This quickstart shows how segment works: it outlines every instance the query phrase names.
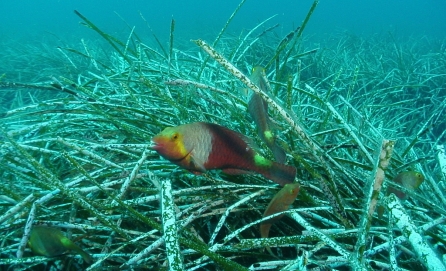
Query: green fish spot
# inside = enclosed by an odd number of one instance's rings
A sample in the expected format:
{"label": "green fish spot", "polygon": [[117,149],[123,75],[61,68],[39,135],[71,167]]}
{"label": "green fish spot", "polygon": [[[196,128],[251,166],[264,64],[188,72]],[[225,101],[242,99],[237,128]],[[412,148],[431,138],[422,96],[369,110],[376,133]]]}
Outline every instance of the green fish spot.
{"label": "green fish spot", "polygon": [[272,132],[270,131],[272,130],[266,130],[265,132],[264,130],[264,135],[267,140],[270,141],[272,140],[274,136]]}
{"label": "green fish spot", "polygon": [[255,164],[258,166],[266,166],[268,167],[272,165],[272,162],[269,160],[258,154],[255,154],[254,159]]}

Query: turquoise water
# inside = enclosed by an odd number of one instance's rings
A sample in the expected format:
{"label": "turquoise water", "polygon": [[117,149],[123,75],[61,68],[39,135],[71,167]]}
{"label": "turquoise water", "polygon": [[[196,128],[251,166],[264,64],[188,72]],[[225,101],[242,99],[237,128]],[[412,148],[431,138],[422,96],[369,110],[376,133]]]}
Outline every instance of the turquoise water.
{"label": "turquoise water", "polygon": [[[60,35],[85,35],[86,30],[78,25],[79,19],[73,13],[74,8],[94,21],[106,31],[120,32],[127,28],[123,20],[140,32],[147,31],[146,23],[140,18],[140,12],[156,34],[161,37],[167,37],[171,18],[177,21],[176,35],[187,39],[201,37],[211,32],[219,31],[240,2],[236,0],[222,1],[207,1],[203,0],[185,1],[143,1],[139,0],[125,1],[120,0],[104,1],[74,1],[54,0],[40,1],[24,0],[20,1],[4,0],[0,2],[0,36],[16,37],[52,33]],[[408,1],[371,1],[340,0],[342,1],[321,1],[306,32],[321,37],[345,30],[366,35],[394,30],[401,35],[426,35],[440,37],[446,36],[446,2],[441,0],[421,1],[414,0]],[[258,23],[273,15],[277,15],[272,21],[279,24],[282,32],[287,33],[301,23],[313,1],[294,1],[290,0],[274,1],[257,1],[247,0],[228,29],[234,33],[239,34],[241,30],[251,28]]]}

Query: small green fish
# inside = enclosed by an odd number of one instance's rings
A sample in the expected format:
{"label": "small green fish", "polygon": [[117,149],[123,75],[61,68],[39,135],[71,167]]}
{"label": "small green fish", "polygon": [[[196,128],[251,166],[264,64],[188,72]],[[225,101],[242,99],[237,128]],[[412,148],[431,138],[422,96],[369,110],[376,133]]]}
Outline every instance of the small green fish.
{"label": "small green fish", "polygon": [[[300,187],[298,183],[293,183],[289,184],[286,184],[274,197],[270,202],[267,207],[263,215],[265,217],[281,212],[288,210],[289,206],[294,202],[298,194]],[[283,214],[267,220],[261,223],[260,228],[260,233],[262,238],[268,238],[270,229],[272,225],[283,217]],[[274,255],[268,246],[266,248],[271,255]]]}
{"label": "small green fish", "polygon": [[[397,175],[393,180],[393,182],[398,184],[407,189],[412,191],[416,189],[421,185],[424,180],[424,176],[420,173],[415,171],[405,171],[407,172],[402,172]],[[404,200],[408,198],[408,195],[402,191],[397,188],[391,187],[389,186],[387,189],[387,195],[391,194],[389,193],[394,193],[399,199]]]}
{"label": "small green fish", "polygon": [[[282,148],[277,145],[276,139],[271,129],[271,121],[268,116],[268,104],[264,101],[262,97],[256,93],[253,93],[248,103],[248,109],[249,113],[256,124],[258,131],[259,137],[265,142],[268,147],[272,152],[275,158],[278,163],[284,163],[286,159],[286,153]],[[270,88],[267,81],[264,67],[259,66],[255,66],[252,70],[250,80],[265,93],[269,93]]]}
{"label": "small green fish", "polygon": [[31,249],[35,254],[48,257],[52,257],[62,255],[68,252],[73,251],[80,255],[86,263],[90,264],[93,260],[91,256],[80,248],[63,234],[62,231],[56,228],[53,228],[41,226],[34,226],[31,231],[30,238],[28,244]]}
{"label": "small green fish", "polygon": [[[398,174],[398,175],[394,177],[393,182],[396,183],[409,190],[412,191],[416,190],[422,183],[424,180],[424,176],[420,173],[416,171],[405,171],[407,172],[402,172]],[[391,193],[395,194],[398,198],[402,200],[405,200],[409,197],[406,193],[395,187],[388,186],[387,189],[386,195],[390,195]],[[384,207],[380,206],[379,208],[378,206],[378,217],[381,218],[384,211]]]}

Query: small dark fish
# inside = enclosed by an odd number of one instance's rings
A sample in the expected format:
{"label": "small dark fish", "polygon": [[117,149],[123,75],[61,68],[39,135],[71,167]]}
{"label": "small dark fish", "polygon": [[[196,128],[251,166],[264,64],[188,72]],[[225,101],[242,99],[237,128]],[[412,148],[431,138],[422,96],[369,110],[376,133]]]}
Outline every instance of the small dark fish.
{"label": "small dark fish", "polygon": [[[415,190],[421,185],[424,180],[424,176],[420,173],[416,171],[405,171],[407,172],[402,172],[398,174],[398,175],[394,177],[393,182],[398,184],[407,189],[411,191]],[[390,195],[391,193],[395,194],[398,198],[405,201],[408,197],[406,193],[395,187],[388,186],[387,189],[386,195]],[[381,218],[384,212],[384,206],[379,206],[377,211],[378,213],[378,217]]]}
{"label": "small dark fish", "polygon": [[[268,104],[264,101],[262,97],[256,93],[253,93],[249,101],[248,105],[248,109],[249,113],[256,124],[259,136],[263,140],[274,155],[275,159],[278,163],[285,163],[286,158],[286,154],[284,150],[277,145],[276,139],[271,129],[270,125],[271,121],[268,116]],[[255,66],[252,70],[250,80],[265,93],[269,93],[269,86],[266,79],[265,69],[259,66]]]}
{"label": "small dark fish", "polygon": [[[405,171],[407,172],[402,172],[396,176],[393,180],[393,182],[398,184],[407,189],[413,191],[417,189],[422,183],[424,181],[424,177],[421,173],[414,171]],[[389,193],[394,193],[398,198],[402,200],[406,200],[408,197],[408,195],[402,191],[397,188],[391,187],[389,186],[387,189],[387,195],[391,194]]]}

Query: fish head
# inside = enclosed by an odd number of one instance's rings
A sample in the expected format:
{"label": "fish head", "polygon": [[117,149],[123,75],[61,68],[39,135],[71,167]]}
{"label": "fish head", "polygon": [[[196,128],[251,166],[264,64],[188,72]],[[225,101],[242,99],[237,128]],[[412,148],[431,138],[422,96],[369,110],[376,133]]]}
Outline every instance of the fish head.
{"label": "fish head", "polygon": [[282,203],[284,206],[288,206],[292,204],[295,200],[298,194],[300,187],[301,186],[297,183],[288,183],[276,194],[277,195],[275,196],[280,198],[281,205]]}
{"label": "fish head", "polygon": [[259,76],[264,76],[266,75],[265,68],[261,66],[255,66],[252,68],[251,75],[252,76],[254,77]]}
{"label": "fish head", "polygon": [[179,161],[186,157],[189,154],[184,145],[184,134],[180,130],[175,127],[168,127],[158,134],[153,137],[151,141],[155,144],[151,148],[158,152],[160,155],[169,160],[174,161],[176,160]]}
{"label": "fish head", "polygon": [[260,66],[254,66],[252,69],[250,77],[250,80],[261,89],[261,90],[265,92],[269,92],[269,88],[267,84],[266,75],[266,71],[264,67]]}
{"label": "fish head", "polygon": [[422,183],[424,181],[424,177],[421,173],[414,171],[409,171],[403,176],[402,181],[402,185],[406,188],[414,190],[418,188]]}
{"label": "fish head", "polygon": [[300,188],[300,185],[297,183],[289,183],[291,184],[287,184],[283,187],[285,188],[290,197],[296,198]]}

